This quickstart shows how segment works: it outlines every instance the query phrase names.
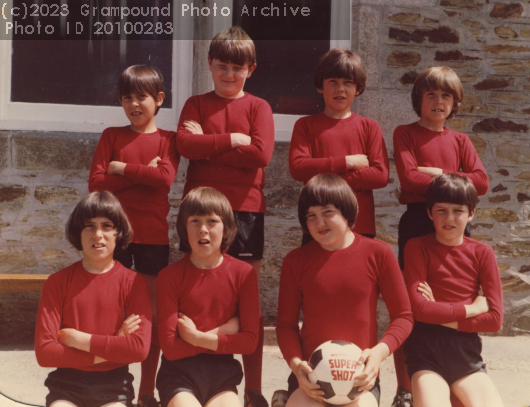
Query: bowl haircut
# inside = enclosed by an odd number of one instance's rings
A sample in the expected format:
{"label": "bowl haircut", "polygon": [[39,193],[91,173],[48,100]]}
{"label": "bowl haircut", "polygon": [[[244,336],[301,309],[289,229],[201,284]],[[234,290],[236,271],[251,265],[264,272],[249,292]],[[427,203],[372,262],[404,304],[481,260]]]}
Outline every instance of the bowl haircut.
{"label": "bowl haircut", "polygon": [[232,63],[238,65],[246,65],[251,66],[256,64],[256,52],[254,42],[243,29],[237,26],[234,26],[230,28],[219,32],[213,39],[210,44],[208,55],[210,61],[217,59],[224,63]]}
{"label": "bowl haircut", "polygon": [[441,90],[453,95],[453,108],[447,119],[450,119],[458,113],[463,97],[463,88],[460,80],[457,74],[449,67],[441,66],[443,67],[431,67],[421,72],[416,79],[413,86],[411,97],[413,107],[417,115],[421,118],[421,108],[423,92],[431,90]]}
{"label": "bowl haircut", "polygon": [[[133,65],[124,70],[121,74],[118,80],[118,94],[120,102],[124,96],[143,93],[147,94],[153,97],[157,102],[159,93],[164,91],[163,81],[164,81],[162,73],[156,68],[145,65]],[[159,112],[160,106],[156,106],[155,115]]]}
{"label": "bowl haircut", "polygon": [[107,191],[96,191],[87,195],[78,203],[68,219],[65,232],[67,240],[78,250],[82,251],[83,249],[81,242],[81,233],[87,222],[94,218],[101,217],[107,218],[112,221],[116,230],[116,250],[125,250],[133,237],[133,231],[128,219],[118,199],[111,193]]}
{"label": "bowl haircut", "polygon": [[189,216],[206,216],[214,214],[220,217],[223,223],[223,232],[224,236],[220,249],[223,254],[231,245],[237,233],[237,228],[231,206],[225,195],[213,188],[209,187],[199,187],[190,191],[186,196],[180,205],[176,223],[177,231],[180,241],[180,250],[184,252],[191,252],[191,247],[189,243],[187,229],[187,224]]}
{"label": "bowl haircut", "polygon": [[476,190],[470,179],[466,176],[453,173],[446,173],[433,178],[426,193],[426,204],[430,213],[435,203],[448,203],[467,206],[470,214],[474,210],[478,202],[478,198]]}
{"label": "bowl haircut", "polygon": [[311,178],[304,186],[300,194],[298,204],[298,213],[299,221],[303,229],[307,231],[307,213],[310,207],[315,206],[326,206],[330,204],[334,205],[340,212],[347,221],[350,228],[354,227],[358,211],[358,206],[357,201],[353,192],[349,185],[340,176],[333,174],[320,174]]}
{"label": "bowl haircut", "polygon": [[348,49],[343,47],[339,47],[330,50],[321,57],[316,67],[313,80],[313,84],[316,89],[322,90],[324,79],[335,78],[351,79],[357,86],[356,90],[359,96],[364,92],[367,78],[360,56]]}

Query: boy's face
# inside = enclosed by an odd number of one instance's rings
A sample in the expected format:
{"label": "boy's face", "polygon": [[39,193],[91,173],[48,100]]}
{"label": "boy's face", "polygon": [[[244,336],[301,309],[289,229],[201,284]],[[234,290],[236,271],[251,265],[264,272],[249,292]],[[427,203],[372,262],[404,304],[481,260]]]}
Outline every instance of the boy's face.
{"label": "boy's face", "polygon": [[319,243],[324,250],[335,251],[344,248],[345,243],[348,232],[351,232],[347,221],[338,209],[332,203],[325,206],[310,206],[306,215],[306,221],[308,229],[313,239]]}
{"label": "boy's face", "polygon": [[422,93],[421,114],[421,120],[424,124],[443,125],[443,124],[452,111],[454,102],[452,94],[441,90],[427,90]]}
{"label": "boy's face", "polygon": [[156,131],[155,116],[156,108],[162,105],[164,98],[164,93],[160,92],[155,100],[153,96],[146,93],[135,93],[128,95],[123,95],[120,101],[127,117],[131,123],[131,129],[136,132],[143,133]]}
{"label": "boy's face", "polygon": [[428,214],[434,223],[436,239],[441,243],[448,246],[455,246],[461,244],[463,240],[464,233],[467,223],[471,221],[473,217],[474,211],[470,213],[468,208],[466,205],[462,205],[447,203],[435,203],[431,210]]}
{"label": "boy's face", "polygon": [[327,78],[323,80],[323,85],[322,89],[317,89],[318,92],[322,94],[325,102],[325,108],[324,113],[330,117],[339,118],[344,118],[350,115],[351,109],[351,105],[356,95],[358,95],[357,86],[352,79],[342,78]]}
{"label": "boy's face", "polygon": [[116,237],[117,233],[114,223],[109,219],[105,217],[97,217],[86,221],[84,227],[81,232],[81,242],[84,259],[88,260],[95,263],[112,259],[116,245]]}
{"label": "boy's face", "polygon": [[206,260],[216,260],[221,254],[220,250],[224,235],[224,226],[221,218],[217,215],[213,213],[212,214],[203,216],[195,215],[188,217],[186,227],[188,236],[188,240],[191,248],[191,254],[192,258]]}
{"label": "boy's face", "polygon": [[246,79],[249,78],[256,67],[256,64],[250,66],[246,65],[239,65],[232,63],[226,63],[216,59],[212,60],[208,57],[209,69],[212,74],[212,78],[214,83],[214,90],[217,95],[224,98],[233,99],[244,96],[243,89]]}

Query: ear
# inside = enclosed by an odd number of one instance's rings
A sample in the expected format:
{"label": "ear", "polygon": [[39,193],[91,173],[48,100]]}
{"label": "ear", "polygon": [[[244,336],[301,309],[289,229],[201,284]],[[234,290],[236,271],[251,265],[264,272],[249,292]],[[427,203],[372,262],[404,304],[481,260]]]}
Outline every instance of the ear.
{"label": "ear", "polygon": [[255,69],[256,69],[257,65],[255,62],[253,65],[249,66],[247,77],[248,78],[250,78],[251,75]]}
{"label": "ear", "polygon": [[468,223],[471,222],[474,216],[475,210],[474,210],[470,212],[468,219]]}
{"label": "ear", "polygon": [[159,92],[156,99],[156,104],[159,108],[161,106],[164,100],[165,96],[164,92]]}
{"label": "ear", "polygon": [[207,58],[208,59],[208,63],[209,71],[212,72],[212,61],[209,55]]}
{"label": "ear", "polygon": [[317,88],[316,87],[317,92],[321,94],[323,93],[323,89]]}

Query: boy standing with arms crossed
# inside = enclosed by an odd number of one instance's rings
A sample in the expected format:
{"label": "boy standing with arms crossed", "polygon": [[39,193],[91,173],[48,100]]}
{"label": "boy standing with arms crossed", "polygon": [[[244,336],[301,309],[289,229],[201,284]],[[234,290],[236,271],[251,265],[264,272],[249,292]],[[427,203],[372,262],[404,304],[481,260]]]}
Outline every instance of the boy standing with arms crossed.
{"label": "boy standing with arms crossed", "polygon": [[118,81],[118,89],[119,99],[130,122],[129,126],[109,128],[103,132],[94,155],[89,176],[89,191],[108,190],[116,195],[130,220],[134,231],[132,242],[126,249],[115,252],[115,258],[128,268],[132,266],[146,278],[149,286],[153,312],[153,334],[149,356],[142,364],[142,375],[139,393],[139,407],[158,407],[158,403],[154,397],[155,378],[160,354],[156,325],[155,281],[158,272],[169,264],[169,245],[167,216],[169,212],[168,195],[178,168],[179,156],[176,148],[175,133],[156,128],[155,117],[164,101],[163,84],[163,77],[157,69],[143,65],[134,65],[123,71]]}
{"label": "boy standing with arms crossed", "polygon": [[[354,228],[355,232],[368,237],[375,237],[375,210],[372,190],[385,187],[388,182],[389,173],[387,152],[380,126],[376,121],[357,115],[351,111],[351,105],[355,97],[361,95],[365,89],[366,77],[360,57],[346,48],[337,48],[331,50],[321,57],[317,66],[313,83],[318,92],[324,96],[325,110],[318,114],[299,119],[295,124],[289,152],[289,169],[293,179],[306,183],[315,175],[323,173],[334,173],[345,179],[355,193],[359,208],[359,216]],[[304,243],[310,240],[310,234],[305,233]]]}
{"label": "boy standing with arms crossed", "polygon": [[[264,168],[270,161],[274,146],[274,126],[271,108],[267,102],[243,91],[244,84],[256,68],[256,54],[254,44],[248,35],[239,27],[233,27],[216,35],[211,43],[208,55],[208,62],[214,85],[214,91],[189,98],[181,113],[177,133],[177,145],[179,153],[190,160],[187,172],[184,196],[191,190],[200,186],[208,186],[217,189],[227,197],[234,212],[238,233],[227,253],[252,265],[258,275],[263,255],[265,199],[263,194],[264,180]],[[243,356],[245,375],[245,406],[258,407],[269,405],[261,394],[261,376],[263,352],[263,321],[261,317],[258,346],[253,354]],[[183,247],[185,252],[190,248]]]}
{"label": "boy standing with arms crossed", "polygon": [[[407,240],[434,232],[432,220],[428,217],[425,196],[433,177],[448,172],[460,173],[469,177],[477,191],[478,195],[483,195],[487,192],[489,185],[488,177],[477,153],[468,136],[451,130],[445,127],[445,121],[451,118],[457,113],[463,97],[463,89],[457,74],[448,67],[433,67],[421,72],[414,84],[411,97],[414,110],[421,119],[417,122],[397,127],[393,137],[395,163],[401,186],[399,202],[408,206],[401,218],[398,230],[399,261],[402,271],[405,259],[404,250]],[[411,406],[410,393],[411,387],[406,372],[401,348],[394,355],[398,385],[398,392],[393,407],[407,407]]]}
{"label": "boy standing with arms crossed", "polygon": [[447,173],[433,178],[426,195],[428,215],[434,224],[435,233],[409,240],[405,249],[405,277],[416,322],[411,335],[404,346],[408,373],[411,378],[415,407],[450,407],[450,393],[454,393],[466,407],[502,407],[503,403],[493,383],[487,374],[481,355],[481,340],[477,332],[498,332],[502,326],[503,312],[502,288],[494,250],[490,246],[464,236],[465,227],[471,221],[478,198],[474,187],[469,178],[457,174]]}

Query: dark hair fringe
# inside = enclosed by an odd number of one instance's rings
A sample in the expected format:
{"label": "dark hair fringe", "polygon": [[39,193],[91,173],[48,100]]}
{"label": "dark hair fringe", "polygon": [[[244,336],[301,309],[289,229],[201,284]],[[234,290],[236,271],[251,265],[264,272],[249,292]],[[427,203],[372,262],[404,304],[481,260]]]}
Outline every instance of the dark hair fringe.
{"label": "dark hair fringe", "polygon": [[237,233],[237,228],[231,206],[226,196],[214,188],[208,187],[197,187],[188,193],[180,205],[176,225],[177,231],[180,241],[180,250],[184,252],[191,252],[191,247],[189,243],[187,231],[187,221],[190,216],[206,216],[212,214],[219,216],[222,219],[224,236],[221,246],[221,253],[224,253],[231,245]]}
{"label": "dark hair fringe", "polygon": [[[120,102],[124,96],[141,93],[145,93],[153,97],[157,102],[159,93],[164,91],[164,79],[162,73],[156,68],[145,65],[133,65],[124,70],[121,74],[118,80],[118,94]],[[155,115],[157,114],[161,106],[156,106]]]}
{"label": "dark hair fringe", "polygon": [[298,217],[303,230],[308,230],[307,225],[307,212],[311,206],[325,206],[331,204],[336,207],[347,221],[350,228],[354,227],[358,211],[358,204],[355,196],[351,188],[340,176],[333,174],[319,174],[310,179],[303,188],[300,194],[298,204]]}
{"label": "dark hair fringe", "polygon": [[447,203],[467,206],[470,213],[474,211],[478,202],[478,196],[475,188],[472,182],[467,176],[454,173],[444,173],[433,178],[426,193],[426,202],[429,212],[431,211],[435,203]]}
{"label": "dark hair fringe", "polygon": [[107,191],[96,191],[87,195],[76,205],[67,222],[65,232],[67,240],[78,250],[83,250],[81,242],[81,233],[85,226],[86,222],[93,218],[104,217],[112,221],[116,229],[116,250],[125,250],[132,239],[133,231],[128,219],[120,204],[119,200],[111,193]]}
{"label": "dark hair fringe", "polygon": [[330,50],[322,56],[317,64],[313,80],[313,84],[316,89],[322,89],[324,79],[333,78],[341,78],[350,79],[356,84],[358,95],[361,95],[365,89],[367,77],[360,56],[347,48],[339,47]]}
{"label": "dark hair fringe", "polygon": [[256,53],[254,43],[245,31],[241,28],[237,26],[234,26],[217,34],[213,39],[210,44],[208,55],[210,61],[217,59],[224,63],[232,63],[238,65],[246,65],[251,66],[256,64]]}

